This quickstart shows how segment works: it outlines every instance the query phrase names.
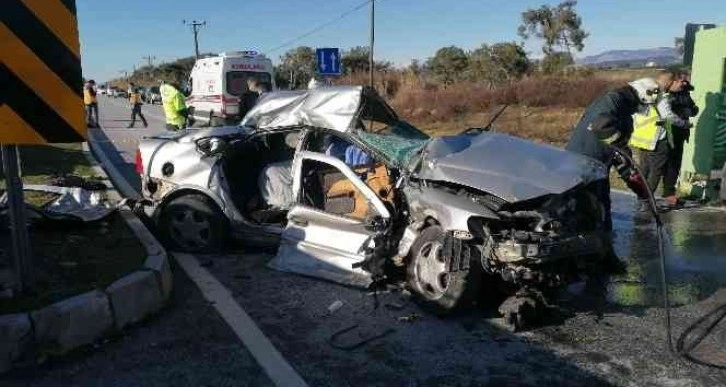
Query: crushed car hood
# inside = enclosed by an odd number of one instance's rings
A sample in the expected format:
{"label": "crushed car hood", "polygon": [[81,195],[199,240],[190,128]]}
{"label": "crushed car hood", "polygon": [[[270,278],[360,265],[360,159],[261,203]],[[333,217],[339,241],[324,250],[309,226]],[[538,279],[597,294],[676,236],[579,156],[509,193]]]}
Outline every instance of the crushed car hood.
{"label": "crushed car hood", "polygon": [[509,202],[522,201],[550,194],[560,194],[580,184],[607,178],[606,166],[596,160],[552,146],[537,144],[533,142],[503,134],[486,132],[476,135],[463,135],[438,138],[431,141],[423,152],[423,161],[417,174],[419,178],[454,183],[480,190],[499,197]]}

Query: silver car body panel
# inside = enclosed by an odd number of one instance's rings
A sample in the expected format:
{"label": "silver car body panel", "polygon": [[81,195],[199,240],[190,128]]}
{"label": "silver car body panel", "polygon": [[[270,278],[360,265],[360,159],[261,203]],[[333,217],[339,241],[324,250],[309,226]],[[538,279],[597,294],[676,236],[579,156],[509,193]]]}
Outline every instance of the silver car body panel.
{"label": "silver car body panel", "polygon": [[276,270],[329,280],[334,282],[352,286],[367,287],[371,282],[370,274],[358,268],[353,269],[353,264],[361,262],[364,258],[357,250],[363,246],[369,239],[361,222],[329,214],[306,207],[296,206],[288,214],[288,225],[283,232],[278,251],[275,257],[268,262],[268,267]]}
{"label": "silver car body panel", "polygon": [[492,211],[480,204],[475,203],[467,197],[457,195],[438,189],[426,186],[418,188],[408,187],[404,189],[410,208],[413,220],[423,226],[428,218],[436,220],[445,231],[469,231],[468,220],[472,217],[481,217],[493,219],[498,219],[498,216]]}
{"label": "silver car body panel", "polygon": [[[366,287],[371,283],[370,274],[358,268],[353,269],[353,264],[363,262],[365,249],[371,241],[373,232],[368,230],[362,221],[328,213],[298,204],[289,211],[287,225],[282,234],[280,246],[277,255],[267,264],[273,269],[321,278],[348,285]],[[383,203],[369,187],[343,162],[336,158],[317,153],[304,151],[297,154],[293,166],[294,176],[293,191],[295,197],[300,197],[302,166],[303,160],[313,160],[325,163],[334,167],[345,175],[361,192],[369,201],[383,219],[390,219],[391,215]]]}
{"label": "silver car body panel", "polygon": [[[190,185],[202,187],[209,187],[210,177],[212,175],[213,169],[218,159],[217,157],[206,157],[196,150],[196,146],[180,141],[168,140],[158,145],[157,149],[142,151],[142,159],[145,163],[144,170],[146,175],[151,178],[157,179],[163,182],[166,181],[179,185]],[[173,173],[167,176],[164,175],[163,170],[166,163],[173,165]]]}
{"label": "silver car body panel", "polygon": [[530,141],[503,134],[487,132],[472,136],[461,136],[438,138],[431,141],[426,148],[418,177],[429,180],[451,182],[480,190],[499,197],[509,202],[517,202],[552,194],[560,194],[580,184],[607,178],[607,170],[603,164],[593,159],[571,152],[551,146],[537,144]]}
{"label": "silver car body panel", "polygon": [[282,127],[305,126],[322,128],[344,132],[349,132],[358,127],[358,118],[372,118],[381,122],[397,121],[397,116],[379,96],[367,88],[359,86],[334,86],[301,91],[282,91],[269,93],[262,96],[253,109],[251,109],[239,125],[263,130]]}

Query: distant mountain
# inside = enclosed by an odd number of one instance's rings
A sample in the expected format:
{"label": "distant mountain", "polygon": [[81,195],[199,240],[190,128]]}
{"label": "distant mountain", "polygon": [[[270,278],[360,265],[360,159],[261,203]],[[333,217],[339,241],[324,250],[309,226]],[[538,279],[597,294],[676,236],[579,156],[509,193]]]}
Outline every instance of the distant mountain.
{"label": "distant mountain", "polygon": [[577,59],[576,63],[580,65],[599,67],[607,67],[620,66],[637,67],[644,66],[650,62],[654,62],[656,66],[669,65],[681,62],[681,57],[675,48],[669,47],[658,47],[660,48],[628,50],[613,50],[604,52],[600,54]]}

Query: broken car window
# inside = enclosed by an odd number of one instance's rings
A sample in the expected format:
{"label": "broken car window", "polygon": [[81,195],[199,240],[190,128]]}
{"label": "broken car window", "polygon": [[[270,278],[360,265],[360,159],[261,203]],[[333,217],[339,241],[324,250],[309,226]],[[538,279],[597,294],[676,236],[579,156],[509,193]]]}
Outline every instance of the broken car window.
{"label": "broken car window", "polygon": [[376,131],[371,132],[367,131],[359,131],[358,135],[365,144],[377,150],[382,153],[390,160],[400,165],[405,165],[411,157],[423,147],[430,138],[430,137],[411,125],[403,121],[399,121],[394,125],[387,125]]}

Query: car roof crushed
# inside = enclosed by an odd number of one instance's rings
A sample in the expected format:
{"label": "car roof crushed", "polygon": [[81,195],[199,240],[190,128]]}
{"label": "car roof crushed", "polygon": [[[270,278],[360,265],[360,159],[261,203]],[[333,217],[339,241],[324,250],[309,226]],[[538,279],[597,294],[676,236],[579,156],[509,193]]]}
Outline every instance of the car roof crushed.
{"label": "car roof crushed", "polygon": [[301,91],[280,91],[264,94],[255,106],[245,117],[240,125],[263,130],[291,126],[311,126],[345,132],[351,131],[358,124],[358,120],[371,120],[388,124],[393,124],[398,121],[398,117],[391,107],[371,88],[360,86],[334,86]]}

